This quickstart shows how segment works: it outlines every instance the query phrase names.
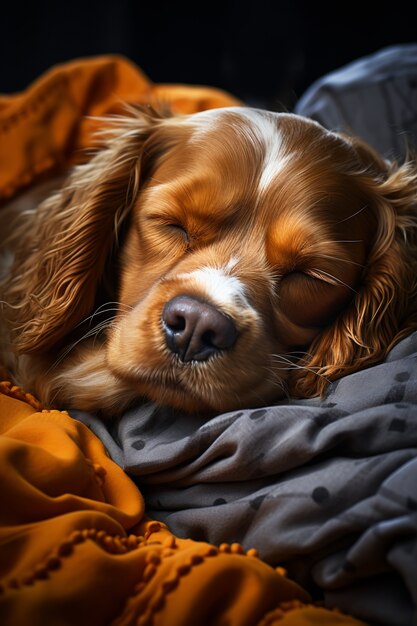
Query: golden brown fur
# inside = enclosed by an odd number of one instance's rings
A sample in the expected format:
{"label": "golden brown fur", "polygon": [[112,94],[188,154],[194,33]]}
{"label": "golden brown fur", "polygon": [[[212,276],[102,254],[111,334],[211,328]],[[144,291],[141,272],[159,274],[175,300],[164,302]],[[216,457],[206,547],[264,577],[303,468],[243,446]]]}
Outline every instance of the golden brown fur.
{"label": "golden brown fur", "polygon": [[[103,148],[86,164],[75,168],[60,190],[29,212],[19,214],[9,242],[15,259],[0,288],[4,326],[3,356],[17,382],[48,404],[117,414],[142,396],[189,410],[223,410],[269,403],[289,393],[307,397],[323,393],[328,382],[381,360],[396,341],[416,327],[417,205],[417,173],[411,162],[401,166],[385,162],[362,142],[325,131],[319,124],[291,115],[241,109],[226,109],[173,118],[140,109],[117,121],[104,138]],[[235,324],[237,339],[229,349],[222,349],[206,360],[183,362],[168,349],[161,318],[165,303],[183,294],[212,305]]]}

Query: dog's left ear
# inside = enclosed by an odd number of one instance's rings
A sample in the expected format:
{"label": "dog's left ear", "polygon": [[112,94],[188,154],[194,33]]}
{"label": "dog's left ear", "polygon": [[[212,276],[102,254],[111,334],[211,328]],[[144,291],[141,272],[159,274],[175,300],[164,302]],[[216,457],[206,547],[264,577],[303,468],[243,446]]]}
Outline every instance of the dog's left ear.
{"label": "dog's left ear", "polygon": [[104,147],[87,163],[76,167],[61,191],[46,200],[38,210],[30,240],[27,236],[16,239],[17,247],[12,275],[1,296],[9,304],[10,326],[14,333],[13,341],[20,353],[42,352],[52,347],[90,313],[94,305],[97,287],[103,275],[105,266],[121,225],[129,213],[137,195],[140,185],[143,149],[145,143],[164,118],[153,110],[149,109],[115,121],[104,140]]}
{"label": "dog's left ear", "polygon": [[329,327],[322,332],[308,349],[308,356],[298,364],[302,366],[294,375],[292,390],[296,395],[308,396],[323,395],[328,382],[382,360],[396,342],[417,328],[417,171],[415,162],[410,161],[400,166],[383,160],[360,141],[352,141],[352,145],[357,151],[361,166],[353,175],[361,188],[366,205],[376,226],[365,263],[361,281],[350,304]]}

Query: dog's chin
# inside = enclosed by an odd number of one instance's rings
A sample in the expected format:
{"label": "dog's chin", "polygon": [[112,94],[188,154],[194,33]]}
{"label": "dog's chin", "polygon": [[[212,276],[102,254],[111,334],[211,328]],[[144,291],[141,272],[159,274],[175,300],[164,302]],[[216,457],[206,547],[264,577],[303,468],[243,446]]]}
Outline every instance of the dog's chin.
{"label": "dog's chin", "polygon": [[127,384],[138,397],[145,397],[159,405],[168,406],[183,412],[207,415],[211,415],[246,408],[250,408],[262,406],[280,399],[285,396],[284,389],[278,394],[276,385],[270,387],[262,380],[254,380],[252,385],[248,385],[244,391],[225,387],[219,388],[207,381],[188,385],[183,377],[175,377],[174,372],[165,373],[149,371],[140,374],[118,368],[113,368],[113,374],[120,380]]}
{"label": "dog's chin", "polygon": [[159,405],[168,406],[183,412],[196,414],[211,415],[216,412],[217,409],[188,391],[179,388],[175,389],[167,384],[161,382],[157,384],[152,384],[148,383],[139,385],[145,396]]}
{"label": "dog's chin", "polygon": [[217,402],[211,402],[193,392],[188,389],[179,381],[173,381],[171,377],[164,377],[160,375],[153,377],[150,375],[146,377],[136,377],[128,373],[117,370],[112,370],[117,378],[129,386],[138,398],[145,398],[159,405],[172,407],[172,408],[189,413],[208,414],[225,410],[230,406],[226,399],[217,398]]}
{"label": "dog's chin", "polygon": [[252,349],[251,354],[243,341],[232,351],[220,351],[204,361],[194,360],[183,362],[169,351],[157,332],[149,333],[147,342],[140,341],[141,337],[133,337],[129,327],[139,328],[140,324],[135,320],[135,324],[119,324],[115,326],[106,346],[106,367],[139,398],[145,397],[160,405],[169,406],[182,411],[193,413],[220,413],[254,407],[265,406],[285,397],[285,373],[273,371],[272,357],[267,352],[266,342],[257,341],[257,351],[253,340],[248,344]]}

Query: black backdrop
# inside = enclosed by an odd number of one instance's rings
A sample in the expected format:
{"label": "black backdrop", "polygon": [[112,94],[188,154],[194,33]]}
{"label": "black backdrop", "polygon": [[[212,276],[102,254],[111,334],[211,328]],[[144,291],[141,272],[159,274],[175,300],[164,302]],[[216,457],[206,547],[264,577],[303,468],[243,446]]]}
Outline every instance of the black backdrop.
{"label": "black backdrop", "polygon": [[249,104],[263,106],[276,110],[290,109],[309,84],[321,75],[355,59],[389,45],[417,40],[417,29],[411,2],[347,3],[332,4],[293,0],[226,0],[165,2],[161,0],[71,0],[40,0],[23,4],[9,0],[0,12],[0,92],[7,93],[21,90],[43,71],[55,63],[79,57],[105,53],[122,53],[137,63],[153,81],[195,83],[221,87],[244,99]]}

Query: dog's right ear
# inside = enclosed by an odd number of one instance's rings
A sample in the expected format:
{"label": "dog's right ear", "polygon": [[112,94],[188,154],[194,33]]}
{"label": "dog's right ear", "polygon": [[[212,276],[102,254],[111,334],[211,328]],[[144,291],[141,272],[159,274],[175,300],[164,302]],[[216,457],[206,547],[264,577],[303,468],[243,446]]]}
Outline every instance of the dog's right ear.
{"label": "dog's right ear", "polygon": [[17,228],[13,236],[14,262],[10,276],[2,286],[1,300],[5,301],[4,313],[7,318],[13,342],[19,353],[43,352],[54,346],[93,310],[97,287],[102,278],[107,259],[117,239],[117,233],[130,211],[140,187],[143,147],[149,137],[163,122],[165,117],[151,108],[131,109],[128,116],[114,119],[110,128],[102,134],[103,146],[88,163],[75,167],[61,190],[43,202],[34,214],[26,216],[26,223]]}

